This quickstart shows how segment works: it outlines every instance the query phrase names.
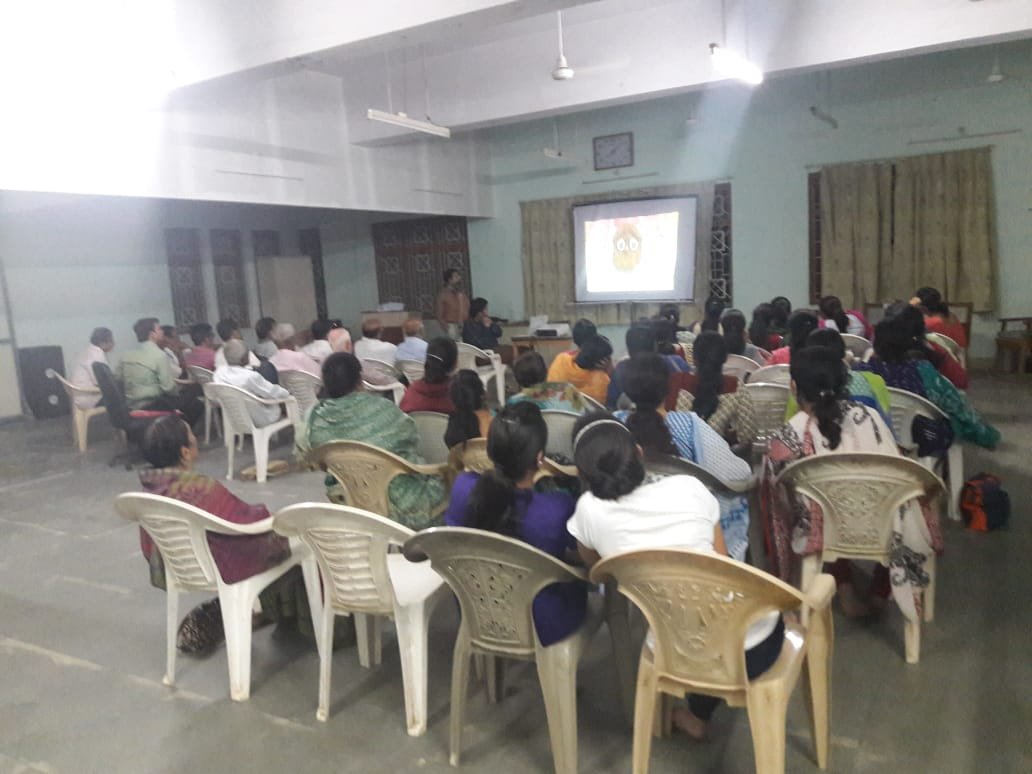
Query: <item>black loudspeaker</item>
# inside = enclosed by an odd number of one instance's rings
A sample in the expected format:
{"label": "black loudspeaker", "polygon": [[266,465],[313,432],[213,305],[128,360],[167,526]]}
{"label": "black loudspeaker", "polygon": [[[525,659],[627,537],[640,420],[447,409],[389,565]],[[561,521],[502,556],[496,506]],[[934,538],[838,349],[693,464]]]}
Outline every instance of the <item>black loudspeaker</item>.
{"label": "black loudspeaker", "polygon": [[47,372],[52,370],[64,376],[63,354],[61,346],[41,346],[18,349],[18,354],[22,393],[32,412],[37,419],[56,417],[69,414],[70,409],[66,393],[59,381],[48,377]]}

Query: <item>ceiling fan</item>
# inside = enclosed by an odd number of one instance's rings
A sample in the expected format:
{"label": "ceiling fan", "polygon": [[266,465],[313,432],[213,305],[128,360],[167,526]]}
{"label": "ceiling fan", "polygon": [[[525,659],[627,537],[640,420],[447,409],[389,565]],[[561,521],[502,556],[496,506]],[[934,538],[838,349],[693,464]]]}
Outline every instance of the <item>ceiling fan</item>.
{"label": "ceiling fan", "polygon": [[556,81],[570,81],[578,71],[582,75],[589,75],[606,71],[623,69],[630,64],[630,59],[626,58],[605,64],[582,67],[575,71],[570,65],[565,55],[562,12],[556,11],[557,27],[558,55],[551,73],[552,79]]}

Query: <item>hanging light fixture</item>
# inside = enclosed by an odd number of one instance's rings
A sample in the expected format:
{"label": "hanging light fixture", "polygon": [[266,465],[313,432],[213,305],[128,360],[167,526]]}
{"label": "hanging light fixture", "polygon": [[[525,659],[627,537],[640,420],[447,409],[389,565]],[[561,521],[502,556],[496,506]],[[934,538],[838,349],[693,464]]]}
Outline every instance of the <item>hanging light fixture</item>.
{"label": "hanging light fixture", "polygon": [[[750,61],[747,57],[732,50],[727,47],[727,21],[726,0],[722,0],[721,5],[722,40],[724,44],[710,43],[710,52],[715,70],[725,77],[741,81],[750,85],[760,85],[764,79],[764,74],[762,68]],[[746,51],[748,53],[748,30],[746,26]]]}

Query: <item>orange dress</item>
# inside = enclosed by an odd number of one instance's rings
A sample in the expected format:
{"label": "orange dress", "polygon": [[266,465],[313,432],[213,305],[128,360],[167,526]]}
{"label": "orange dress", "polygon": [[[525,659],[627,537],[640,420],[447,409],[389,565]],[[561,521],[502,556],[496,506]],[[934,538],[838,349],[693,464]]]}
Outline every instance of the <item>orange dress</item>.
{"label": "orange dress", "polygon": [[605,405],[607,393],[610,381],[610,376],[606,371],[598,370],[587,370],[578,366],[575,361],[577,350],[572,350],[558,355],[549,368],[547,382],[569,383],[582,393]]}

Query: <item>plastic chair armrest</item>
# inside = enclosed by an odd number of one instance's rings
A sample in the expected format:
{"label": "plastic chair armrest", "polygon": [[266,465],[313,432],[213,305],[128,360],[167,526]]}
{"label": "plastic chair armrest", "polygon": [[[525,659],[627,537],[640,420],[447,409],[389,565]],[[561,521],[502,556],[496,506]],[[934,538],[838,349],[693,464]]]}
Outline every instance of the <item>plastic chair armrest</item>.
{"label": "plastic chair armrest", "polygon": [[836,584],[834,578],[830,574],[822,573],[815,577],[804,594],[805,604],[812,610],[817,611],[822,610],[828,607],[836,592]]}
{"label": "plastic chair armrest", "polygon": [[408,472],[416,473],[435,476],[444,476],[449,468],[448,463],[428,464],[419,464],[407,463],[406,466]]}

